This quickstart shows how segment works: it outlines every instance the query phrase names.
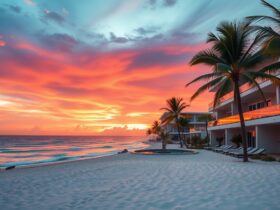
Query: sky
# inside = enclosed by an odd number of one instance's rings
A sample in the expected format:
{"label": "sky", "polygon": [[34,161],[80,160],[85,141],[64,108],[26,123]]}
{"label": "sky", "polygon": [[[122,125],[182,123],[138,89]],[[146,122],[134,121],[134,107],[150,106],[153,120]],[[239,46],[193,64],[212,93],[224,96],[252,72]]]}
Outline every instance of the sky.
{"label": "sky", "polygon": [[[185,84],[196,77],[212,70],[204,66],[189,67],[188,63],[194,54],[208,47],[205,43],[208,32],[215,31],[215,27],[222,21],[240,20],[248,15],[263,14],[270,14],[268,9],[262,6],[259,0],[237,0],[231,1],[219,0],[84,0],[0,0],[0,134],[57,135],[143,135],[146,128],[163,113],[160,108],[165,107],[166,99],[174,96],[184,98],[186,103],[199,84],[185,89]],[[185,111],[207,111],[208,105],[211,101],[211,93],[206,93],[194,101]],[[269,0],[275,5],[280,6],[278,0]]]}

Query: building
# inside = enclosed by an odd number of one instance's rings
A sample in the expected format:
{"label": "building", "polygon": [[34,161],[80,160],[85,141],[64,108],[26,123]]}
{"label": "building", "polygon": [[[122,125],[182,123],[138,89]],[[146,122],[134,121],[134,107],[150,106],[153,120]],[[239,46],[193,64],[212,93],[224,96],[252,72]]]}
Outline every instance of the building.
{"label": "building", "polygon": [[[205,115],[209,115],[211,113],[205,112],[184,112],[183,114],[182,112],[182,117],[188,120],[188,126],[181,128],[181,136],[185,138],[191,138],[194,136],[198,136],[202,138],[205,138],[206,136],[206,122],[200,119],[201,117]],[[176,128],[175,122],[171,122],[171,123],[164,125],[163,127],[170,135],[172,139],[173,140],[177,140],[179,139],[177,127]],[[167,114],[168,113],[164,113],[161,117],[160,120],[163,121]]]}
{"label": "building", "polygon": [[[262,90],[264,93],[267,100],[267,106],[256,87],[252,87],[247,84],[245,84],[240,87],[241,91],[242,105],[244,116],[247,135],[248,147],[255,147],[264,148],[267,153],[280,153],[280,86],[275,86],[269,81],[258,81]],[[235,135],[241,134],[239,117],[237,107],[234,102],[233,97],[233,92],[230,92],[223,97],[219,105],[214,110],[213,103],[209,104],[209,111],[214,112],[216,119],[215,121],[209,122],[208,127],[210,138],[210,143],[212,146],[217,145],[217,138],[223,138],[223,144],[232,145],[231,138]],[[209,91],[215,92],[215,88]],[[280,74],[277,75],[280,79]]]}

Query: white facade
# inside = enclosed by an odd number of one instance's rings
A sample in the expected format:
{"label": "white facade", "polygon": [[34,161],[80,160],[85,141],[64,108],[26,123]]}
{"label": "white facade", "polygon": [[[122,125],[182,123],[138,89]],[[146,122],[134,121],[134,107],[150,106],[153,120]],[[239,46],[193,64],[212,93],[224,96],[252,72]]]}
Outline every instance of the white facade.
{"label": "white facade", "polygon": [[[267,102],[267,107],[257,88],[251,88],[245,83],[241,88],[242,107],[244,113],[245,123],[248,141],[248,146],[264,148],[267,153],[280,153],[280,86],[275,86],[269,81],[258,82],[265,95]],[[231,92],[223,97],[222,101],[214,110],[211,104],[209,106],[209,111],[213,111],[216,117],[215,121],[209,123],[210,143],[212,146],[217,145],[216,138],[223,138],[223,144],[232,144],[231,139],[234,135],[241,134],[240,129],[240,125],[238,111],[233,99],[233,93]],[[279,79],[280,75],[278,75]]]}
{"label": "white facade", "polygon": [[[184,118],[188,119],[188,127],[182,128],[181,129],[181,135],[185,137],[186,138],[191,138],[194,136],[198,136],[202,138],[205,138],[206,136],[206,122],[200,120],[200,117],[204,115],[208,115],[211,113],[205,112],[186,112],[182,113],[182,115]],[[164,126],[164,129],[170,134],[172,139],[175,140],[179,139],[178,138],[178,130],[174,122],[173,122]],[[164,113],[161,117],[161,121],[163,121],[164,118],[166,113]]]}

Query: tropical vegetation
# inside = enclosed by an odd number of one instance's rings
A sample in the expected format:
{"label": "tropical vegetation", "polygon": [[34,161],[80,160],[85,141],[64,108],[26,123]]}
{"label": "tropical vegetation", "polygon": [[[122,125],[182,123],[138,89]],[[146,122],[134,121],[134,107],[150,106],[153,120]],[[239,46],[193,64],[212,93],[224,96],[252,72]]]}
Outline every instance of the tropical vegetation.
{"label": "tropical vegetation", "polygon": [[251,22],[246,21],[244,22],[223,22],[216,27],[217,33],[208,33],[207,43],[213,44],[210,48],[197,53],[190,61],[190,65],[203,64],[212,67],[212,72],[198,77],[187,84],[186,87],[194,83],[203,80],[208,81],[203,85],[192,95],[191,100],[193,100],[205,91],[215,87],[217,91],[214,96],[213,108],[217,107],[224,95],[232,91],[234,94],[234,100],[237,106],[240,119],[243,150],[243,161],[248,162],[247,149],[247,143],[245,123],[243,113],[242,102],[240,88],[242,84],[247,83],[253,87],[256,87],[259,91],[265,102],[267,101],[261,89],[257,80],[269,80],[280,85],[280,80],[267,72],[272,69],[267,67],[256,71],[254,69],[265,62],[267,58],[261,49],[258,49],[259,43],[265,38],[261,33],[257,34],[253,40],[251,40],[251,36],[254,31],[251,26]]}
{"label": "tropical vegetation", "polygon": [[183,143],[181,133],[180,117],[181,118],[183,117],[182,112],[188,106],[183,100],[183,98],[179,98],[173,97],[166,101],[167,104],[168,105],[160,110],[165,110],[166,112],[165,118],[162,120],[162,124],[167,124],[171,122],[174,122],[178,132],[178,136],[180,143],[180,147],[183,148]]}

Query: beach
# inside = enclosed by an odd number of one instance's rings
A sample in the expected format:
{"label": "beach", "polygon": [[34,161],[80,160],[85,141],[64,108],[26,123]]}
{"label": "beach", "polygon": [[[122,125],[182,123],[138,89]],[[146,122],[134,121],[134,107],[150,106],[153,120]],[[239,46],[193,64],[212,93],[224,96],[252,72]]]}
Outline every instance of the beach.
{"label": "beach", "polygon": [[[280,202],[279,198],[280,190],[280,166],[279,162],[271,163],[256,161],[244,163],[234,158],[200,149],[198,154],[192,155],[148,155],[122,154],[87,160],[30,168],[21,168],[0,173],[0,197],[1,209],[10,210],[22,209],[37,210],[58,209],[62,210],[71,209],[118,209],[122,210],[139,209],[223,209],[279,209]],[[159,143],[153,147],[159,147]],[[173,148],[179,145],[172,145]]]}

